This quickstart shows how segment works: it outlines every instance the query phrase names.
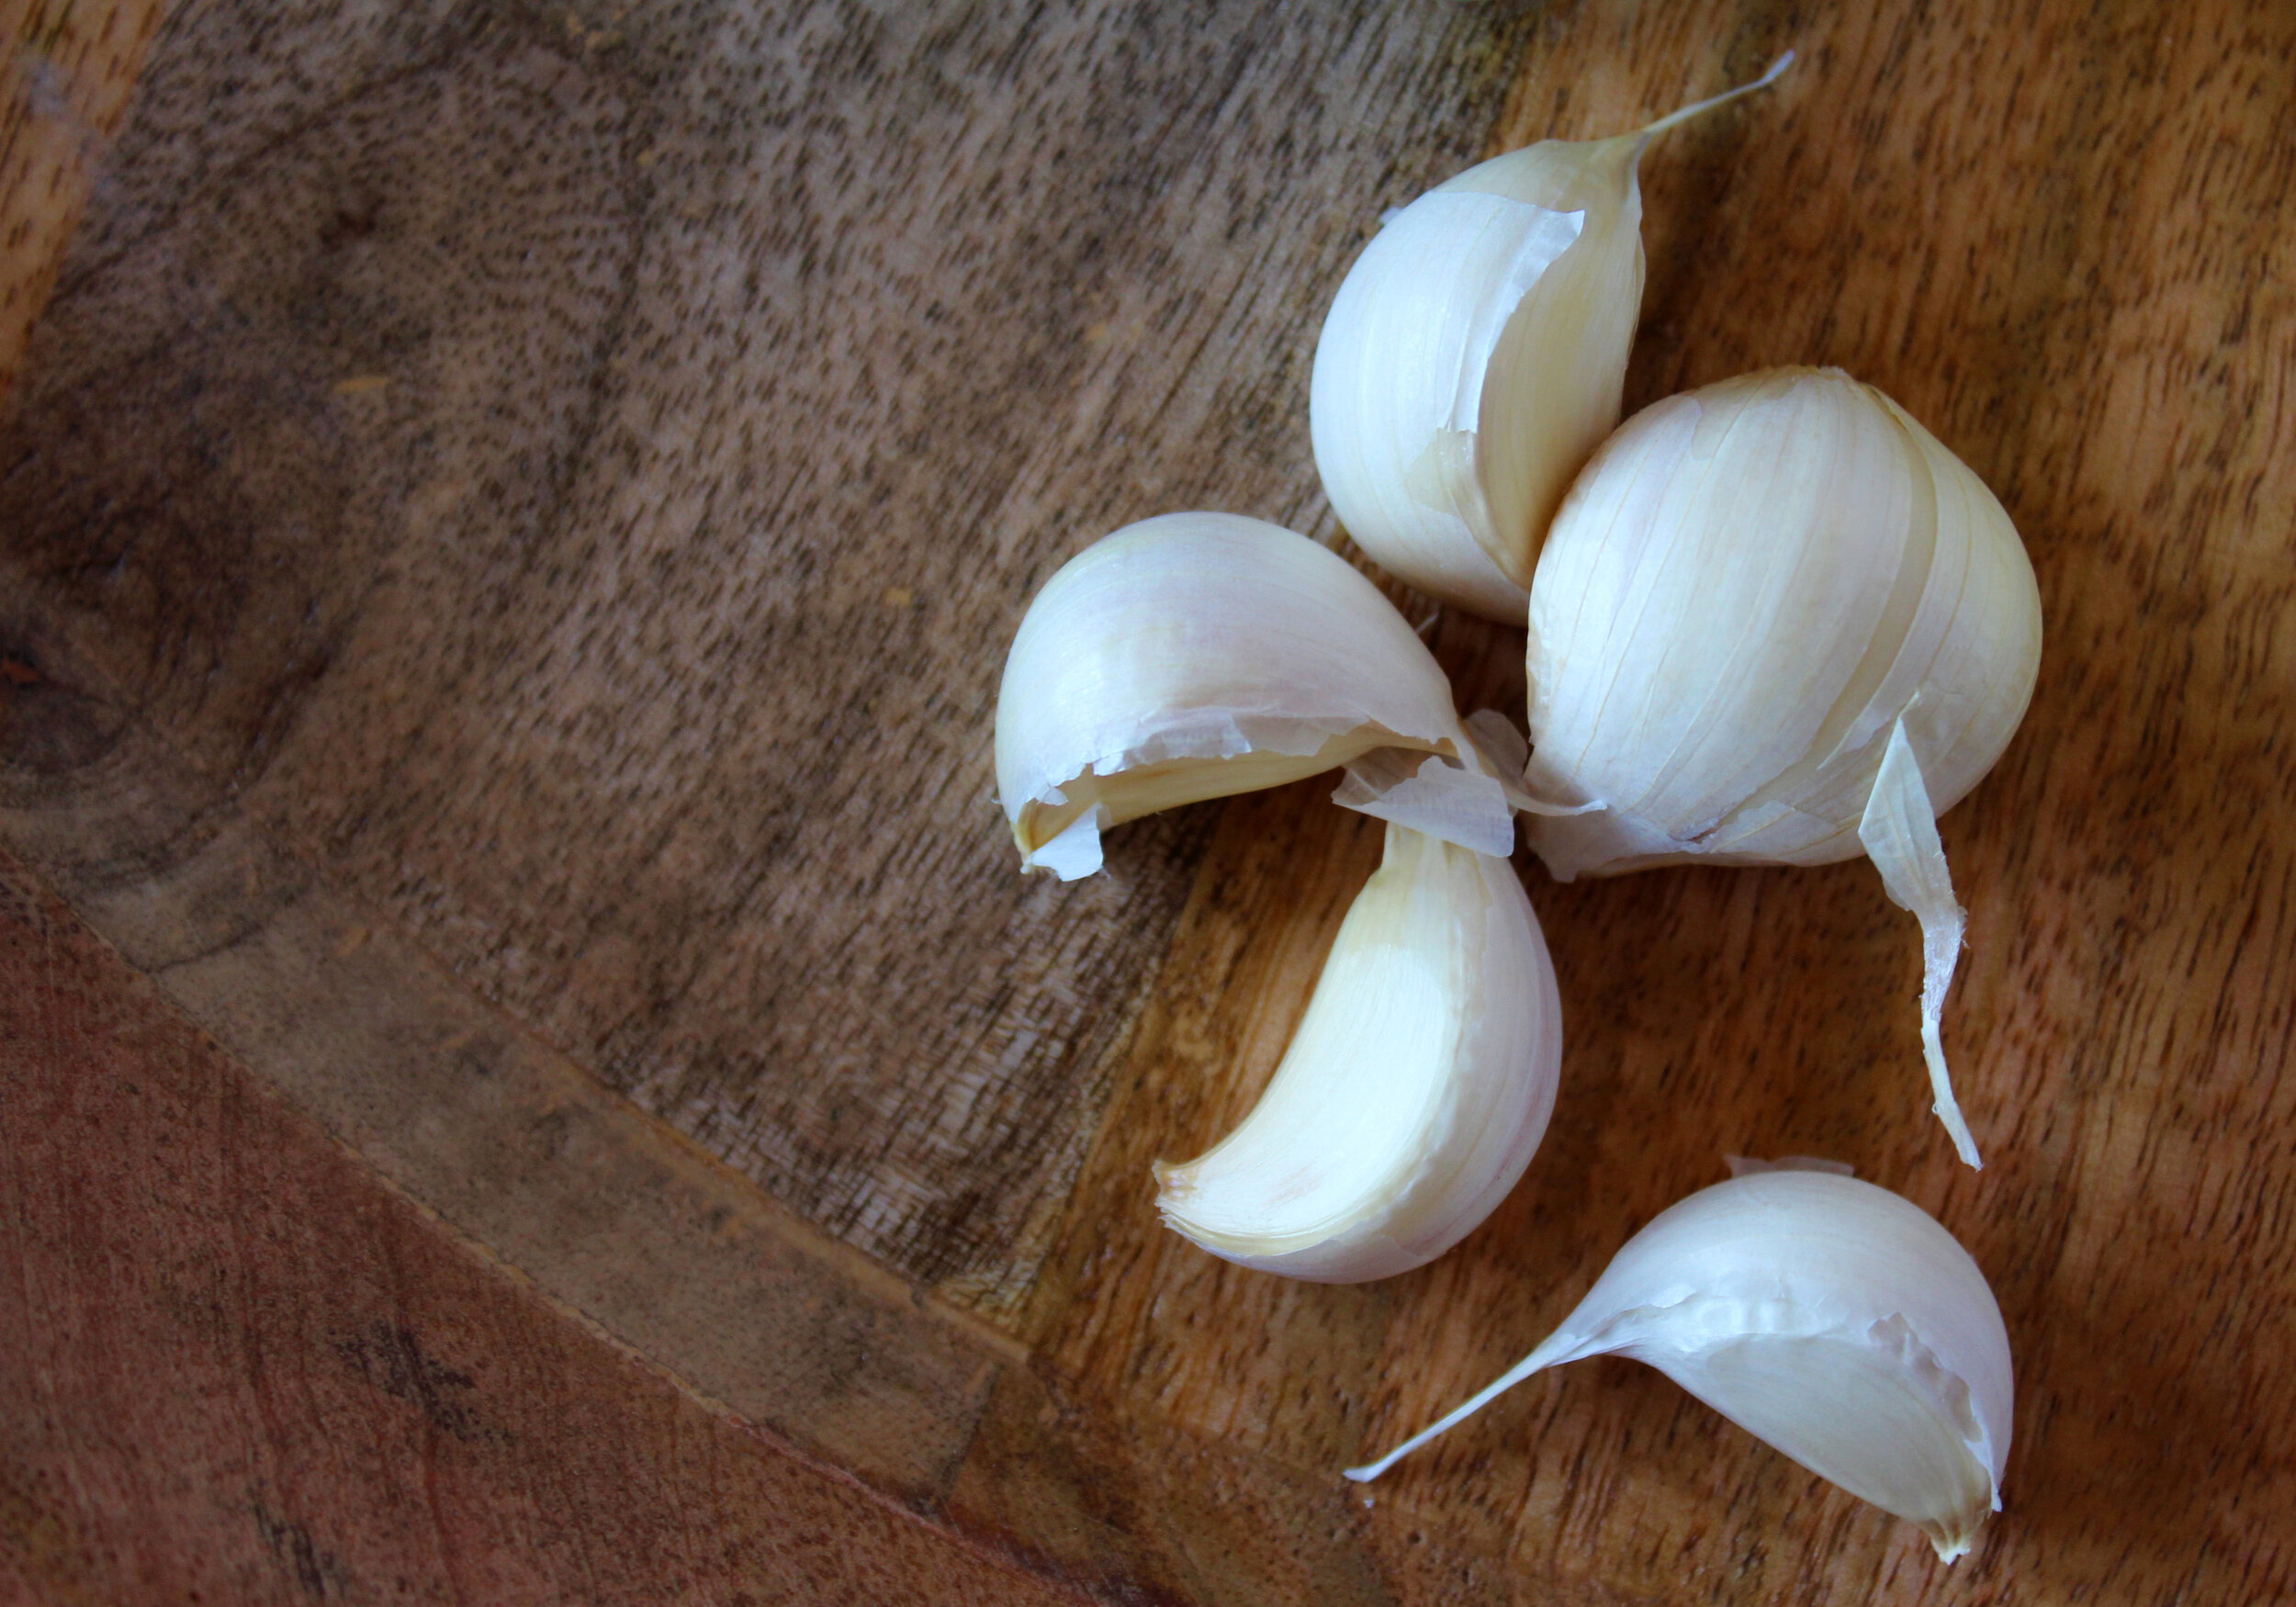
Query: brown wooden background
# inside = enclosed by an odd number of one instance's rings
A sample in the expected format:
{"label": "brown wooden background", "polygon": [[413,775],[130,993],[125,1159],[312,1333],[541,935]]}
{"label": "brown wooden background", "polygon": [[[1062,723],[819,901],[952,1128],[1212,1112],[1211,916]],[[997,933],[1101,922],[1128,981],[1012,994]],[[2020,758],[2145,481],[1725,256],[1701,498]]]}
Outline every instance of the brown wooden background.
{"label": "brown wooden background", "polygon": [[[212,3],[0,3],[7,62],[0,547],[0,1590],[38,1601],[1137,1601],[1204,1602],[2263,1601],[2296,1594],[2296,14],[2277,4],[1349,6]],[[1564,889],[1524,870],[1559,963],[1569,1035],[1556,1126],[1523,1184],[1480,1232],[1427,1270],[1358,1288],[1295,1286],[1215,1264],[1155,1225],[1147,1163],[1209,1142],[1270,1070],[1378,837],[1311,784],[1126,827],[1096,881],[1019,880],[991,799],[989,737],[1000,656],[1031,590],[1084,541],[1156,511],[1229,507],[1339,543],[1307,454],[1305,380],[1322,307],[1379,214],[1479,155],[1540,137],[1607,134],[1754,73],[1789,44],[1802,60],[1773,93],[1667,137],[1646,160],[1649,282],[1628,403],[1778,362],[1838,363],[1902,399],[2001,493],[2039,572],[2049,640],[2032,717],[1994,775],[1942,824],[1972,933],[1945,1033],[1987,1170],[1962,1170],[1926,1109],[1913,1017],[1919,945],[1869,870],[1666,871]],[[1593,1362],[1535,1383],[1366,1492],[1336,1478],[1526,1351],[1640,1221],[1721,1173],[1722,1150],[1833,1154],[1935,1211],[1986,1266],[2009,1322],[2020,1390],[2006,1511],[1950,1572],[1915,1534],[1817,1482],[1631,1363]],[[1519,635],[1446,616],[1434,636],[1468,703],[1520,707]]]}

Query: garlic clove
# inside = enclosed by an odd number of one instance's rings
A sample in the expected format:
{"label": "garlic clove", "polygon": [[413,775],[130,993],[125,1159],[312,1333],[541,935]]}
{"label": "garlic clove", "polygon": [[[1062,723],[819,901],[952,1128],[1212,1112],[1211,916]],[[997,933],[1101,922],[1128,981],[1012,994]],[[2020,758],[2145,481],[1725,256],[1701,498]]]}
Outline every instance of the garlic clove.
{"label": "garlic clove", "polygon": [[1514,1367],[1453,1412],[1376,1462],[1345,1474],[1367,1481],[1533,1373],[1592,1355],[1623,1354],[1654,1366],[1732,1421],[1819,1476],[1919,1526],[1946,1562],[1967,1552],[1987,1511],[1997,1511],[2012,1428],[2013,1380],[2006,1328],[1982,1271],[1945,1230],[1910,1201],[1850,1176],[1801,1169],[1745,1174],[1701,1191],[1668,1208],[1628,1242],[1559,1328]]}
{"label": "garlic clove", "polygon": [[1657,862],[1830,863],[1863,851],[1855,832],[1891,729],[1903,719],[1938,810],[1951,807],[1988,770],[2021,719],[2036,679],[2041,633],[2038,590],[2016,529],[1979,479],[1885,397],[1837,370],[1780,369],[1743,376],[1658,402],[1626,423],[1585,468],[1549,532],[1534,588],[1527,647],[1532,759],[1525,781],[1538,795],[1602,804],[1597,813],[1536,826],[1532,843],[1559,878],[1617,873]]}
{"label": "garlic clove", "polygon": [[1311,444],[1327,494],[1351,537],[1386,568],[1446,601],[1506,624],[1522,623],[1540,536],[1578,468],[1615,425],[1644,280],[1638,162],[1649,139],[1675,123],[1773,82],[1793,58],[1790,51],[1760,80],[1624,135],[1595,141],[1544,140],[1461,173],[1390,217],[1345,278],[1320,334],[1311,386]]}
{"label": "garlic clove", "polygon": [[[1527,601],[1526,581],[1509,575],[1501,561],[1514,545],[1502,533],[1482,486],[1481,399],[1489,365],[1515,306],[1581,234],[1586,217],[1496,195],[1435,190],[1383,224],[1343,284],[1322,330],[1311,383],[1311,432],[1318,470],[1334,509],[1356,543],[1390,572],[1446,601],[1509,624],[1518,619]],[[1596,384],[1556,390],[1549,410],[1592,414],[1570,430],[1589,450],[1602,437],[1604,399],[1598,369]],[[1590,320],[1595,340],[1621,322],[1614,308],[1607,319]],[[1629,290],[1638,305],[1638,275]]]}
{"label": "garlic clove", "polygon": [[[1065,880],[1100,869],[1099,833],[1108,826],[1179,804],[1282,784],[1389,747],[1437,757],[1442,771],[1395,805],[1398,815],[1493,852],[1511,849],[1514,833],[1503,786],[1487,775],[1455,712],[1449,684],[1425,646],[1374,585],[1334,554],[1279,526],[1235,515],[1195,512],[1143,520],[1093,545],[1059,569],[1029,607],[1007,661],[997,705],[996,751],[999,792],[1026,868],[1052,870]],[[1413,812],[1412,798],[1440,793],[1433,813]]]}
{"label": "garlic clove", "polygon": [[[1781,369],[1739,377],[1657,403],[1630,419],[1587,464],[1549,530],[1531,593],[1527,645],[1532,755],[1522,785],[1535,796],[1596,808],[1531,820],[1529,842],[1560,881],[1677,862],[1821,864],[1864,853],[1885,752],[1902,728],[1910,771],[1937,812],[1964,796],[1993,764],[2021,720],[2036,680],[2041,640],[2039,596],[2029,559],[2008,515],[1975,475],[1886,397],[1836,370]],[[1975,1154],[1944,1084],[1941,1052],[1928,1043],[1951,969],[1939,951],[1925,967],[1925,1044],[1944,1118],[1965,1159]],[[1944,942],[1943,906],[1930,902],[1924,947]]]}
{"label": "garlic clove", "polygon": [[1544,1135],[1555,1099],[1560,1056],[1560,1008],[1553,968],[1533,910],[1510,863],[1390,823],[1381,865],[1349,908],[1300,1023],[1262,1097],[1243,1122],[1208,1152],[1184,1164],[1157,1164],[1158,1207],[1167,1226],[1215,1254],[1245,1266],[1320,1282],[1357,1282],[1391,1275],[1430,1262],[1482,1221],[1517,1180]]}

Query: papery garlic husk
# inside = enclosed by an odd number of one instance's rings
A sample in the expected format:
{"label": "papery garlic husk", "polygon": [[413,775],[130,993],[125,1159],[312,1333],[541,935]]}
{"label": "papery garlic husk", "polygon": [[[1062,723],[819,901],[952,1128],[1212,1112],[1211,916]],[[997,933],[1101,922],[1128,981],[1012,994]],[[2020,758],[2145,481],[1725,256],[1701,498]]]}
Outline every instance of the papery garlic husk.
{"label": "papery garlic husk", "polygon": [[1820,1171],[1790,1169],[1741,1176],[1695,1193],[1660,1214],[1626,1244],[1561,1326],[1525,1359],[1466,1404],[1378,1462],[1346,1474],[1365,1481],[1536,1372],[1595,1354],[1625,1354],[1654,1366],[1748,1432],[1861,1499],[1918,1524],[1947,1562],[1965,1553],[1998,1495],[2010,1442],[2013,1385],[2007,1331],[1982,1272],[1958,1242],[1920,1208],[1874,1185]]}
{"label": "papery garlic husk", "polygon": [[1623,381],[1645,281],[1638,163],[1649,139],[1677,122],[1773,81],[1792,59],[1790,51],[1761,80],[1622,136],[1593,141],[1545,140],[1482,163],[1441,185],[1389,219],[1349,270],[1321,331],[1311,380],[1311,431],[1318,469],[1334,509],[1354,540],[1385,568],[1446,601],[1505,624],[1521,624],[1540,536],[1580,466],[1618,422]]}
{"label": "papery garlic husk", "polygon": [[996,713],[996,754],[999,793],[1026,868],[1049,868],[1066,880],[1100,870],[1102,828],[1172,806],[1277,785],[1363,759],[1341,802],[1427,829],[1485,853],[1509,854],[1515,837],[1505,789],[1482,760],[1455,712],[1449,683],[1420,638],[1372,583],[1334,554],[1274,523],[1226,513],[1187,512],[1155,517],[1121,529],[1076,555],[1044,585],[1026,613],[1007,662]]}
{"label": "papery garlic husk", "polygon": [[1529,841],[1560,881],[1677,862],[1816,865],[1870,853],[1892,898],[1919,916],[1925,937],[1924,1040],[1940,1115],[1969,1164],[1977,1153],[1953,1100],[1936,1032],[1962,927],[1933,818],[1965,794],[1995,762],[2020,722],[2035,685],[2041,642],[2040,600],[2031,563],[2005,511],[1975,474],[1891,399],[1837,370],[1780,369],[1737,378],[1655,403],[1628,421],[1585,467],[1549,530],[1532,589],[1527,625],[1532,754],[1524,786],[1548,803],[1600,805],[1586,814],[1533,817]]}
{"label": "papery garlic husk", "polygon": [[1560,1057],[1560,1008],[1553,968],[1535,916],[1512,864],[1390,823],[1381,864],[1348,910],[1297,1031],[1257,1106],[1222,1141],[1193,1162],[1155,1167],[1165,1224],[1215,1254],[1246,1266],[1318,1282],[1355,1282],[1393,1275],[1430,1262],[1482,1221],[1519,1178],[1544,1134],[1554,1105]]}

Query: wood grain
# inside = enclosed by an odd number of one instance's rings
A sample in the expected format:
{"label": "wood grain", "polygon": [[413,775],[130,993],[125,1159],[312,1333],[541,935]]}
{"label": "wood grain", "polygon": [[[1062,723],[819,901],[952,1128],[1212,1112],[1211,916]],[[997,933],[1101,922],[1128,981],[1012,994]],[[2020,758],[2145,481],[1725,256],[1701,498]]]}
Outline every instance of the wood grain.
{"label": "wood grain", "polygon": [[[952,5],[902,16],[711,6],[591,30],[512,9],[383,27],[327,4],[267,27],[186,9],[153,72],[139,150],[181,144],[171,161],[122,168],[118,219],[95,228],[54,309],[6,507],[18,573],[74,612],[109,679],[356,893],[606,1078],[850,1242],[993,1308],[1023,1287],[1105,1091],[1105,1055],[1150,981],[1209,817],[1159,822],[1117,873],[1078,893],[1016,881],[996,837],[985,732],[1001,649],[1030,590],[1083,538],[1183,497],[1298,520],[1316,498],[1295,408],[1322,292],[1367,220],[1474,147],[1502,89],[1498,22],[1475,8],[1413,14],[1085,6],[1027,19]],[[1174,484],[1170,442],[1200,441],[1217,473]],[[228,71],[242,86],[219,116],[205,84]]]}
{"label": "wood grain", "polygon": [[[441,1568],[518,1601],[574,1589],[535,1548],[617,1543],[506,1520],[562,1480],[577,1522],[604,1504],[655,1548],[674,1547],[681,1587],[698,1599],[1028,1600],[1030,1592],[975,1566],[975,1553],[1096,1600],[1254,1603],[1386,1599],[1393,1579],[1504,1579],[1504,1565],[1406,1531],[1323,1475],[1186,1433],[895,1281],[788,1219],[667,1130],[536,1047],[353,910],[95,699],[18,662],[5,682],[6,835],[30,848],[72,907],[7,861],[0,876],[22,921],[0,927],[0,975],[23,1010],[0,1099],[13,1115],[0,1164],[13,1226],[0,1370],[25,1388],[7,1412],[26,1433],[0,1473],[0,1560],[43,1600],[174,1602],[229,1571],[228,1600],[361,1598],[383,1564],[407,1567],[418,1600]],[[461,1377],[484,1384],[490,1419],[553,1428],[611,1413],[604,1442],[576,1459],[523,1434],[456,1488],[471,1517],[430,1548],[395,1516],[425,1454],[392,1427],[408,1400],[467,1427]],[[293,1254],[264,1263],[264,1288],[186,1333],[179,1298],[95,1311],[43,1293],[100,1286],[84,1230],[62,1218],[62,1197],[99,1198],[107,1264],[162,1266],[246,1257],[239,1234],[293,1220]],[[667,1370],[704,1422],[754,1425],[800,1466],[748,1472],[747,1442],[696,1472],[689,1410],[670,1463],[633,1404],[632,1354]],[[247,1495],[251,1410],[298,1473],[292,1511]],[[882,1531],[887,1501],[962,1537],[967,1550]],[[556,1365],[480,1370],[460,1359],[495,1345],[548,1349]],[[281,1375],[318,1374],[322,1408],[267,1405]],[[186,1143],[242,1192],[180,1187]],[[540,1299],[502,1294],[465,1233],[510,1264]],[[381,1340],[362,1287],[379,1278],[397,1302]],[[352,1154],[445,1212],[411,1209],[391,1186],[354,1173]],[[281,1092],[357,1145],[332,1145],[279,1104]],[[153,1087],[172,1099],[129,1121],[113,1105]],[[322,1320],[353,1337],[320,1354],[298,1343]],[[630,1579],[617,1565],[581,1587],[612,1601]],[[347,1362],[376,1391],[342,1393],[330,1369]],[[348,1437],[380,1447],[354,1467],[330,1447]],[[456,1344],[437,1362],[439,1312],[457,1312]],[[1619,1599],[1591,1586],[1551,1600],[1608,1607]],[[843,1488],[802,1478],[807,1464],[858,1476]],[[628,1480],[660,1488],[661,1506],[624,1500]],[[866,1555],[842,1572],[823,1537]],[[149,1399],[124,1395],[120,1379],[150,1377]],[[82,916],[131,945],[111,953]],[[186,1413],[224,1410],[207,1433]]]}
{"label": "wood grain", "polygon": [[0,1096],[12,1136],[0,1177],[0,1595],[58,1603],[378,1601],[825,1603],[1052,1603],[1076,1600],[696,1401],[647,1365],[602,1343],[392,1190],[169,1011],[160,996],[13,862],[0,863]]}
{"label": "wood grain", "polygon": [[[2262,0],[2157,10],[2041,0],[1821,13],[1743,1],[1384,12],[1244,6],[782,10],[726,1],[657,9],[328,4],[174,16],[36,341],[0,455],[0,637],[9,651],[0,833],[195,1021],[397,1182],[690,1388],[1093,1595],[1210,1601],[2269,1601],[2296,1593],[2290,1041],[2296,983],[2289,731],[2296,710],[2294,16]],[[1896,395],[1999,491],[2035,557],[2049,640],[2032,717],[1995,774],[1941,824],[1972,935],[1945,1033],[1988,1169],[1961,1170],[1927,1117],[1912,1022],[1918,945],[1868,870],[1667,871],[1569,888],[1526,873],[1559,969],[1570,1038],[1557,1125],[1524,1184],[1479,1234],[1424,1272],[1360,1289],[1293,1287],[1210,1263],[1156,1227],[1145,1166],[1216,1137],[1270,1070],[1375,838],[1311,784],[1126,828],[1103,879],[1064,889],[1015,881],[985,796],[995,666],[1030,590],[1083,540],[1150,511],[1226,505],[1336,539],[1305,455],[1304,365],[1321,307],[1379,213],[1483,148],[1613,131],[1759,69],[1789,43],[1802,61],[1773,93],[1667,136],[1645,159],[1649,277],[1628,403],[1771,363],[1837,363]],[[2008,1509],[1957,1568],[1628,1363],[1592,1362],[1534,1383],[1362,1496],[1334,1478],[1526,1351],[1636,1225],[1719,1171],[1719,1152],[1833,1153],[1938,1213],[1993,1278],[2020,1364]],[[1469,703],[1520,702],[1520,636],[1446,615],[1433,639]],[[851,1369],[777,1361],[793,1343],[864,1334]]]}
{"label": "wood grain", "polygon": [[33,328],[48,298],[163,12],[163,0],[0,0],[0,409],[5,409]]}
{"label": "wood grain", "polygon": [[[933,1501],[946,1491],[997,1368],[1020,1352],[990,1328],[917,1308],[907,1286],[772,1207],[754,1188],[506,1020],[376,916],[330,890],[313,870],[251,825],[227,796],[99,698],[18,669],[0,743],[0,832],[194,1024],[366,1157],[379,1173],[636,1352],[671,1364],[698,1392],[906,1501]],[[59,752],[81,756],[69,769],[43,768]]]}

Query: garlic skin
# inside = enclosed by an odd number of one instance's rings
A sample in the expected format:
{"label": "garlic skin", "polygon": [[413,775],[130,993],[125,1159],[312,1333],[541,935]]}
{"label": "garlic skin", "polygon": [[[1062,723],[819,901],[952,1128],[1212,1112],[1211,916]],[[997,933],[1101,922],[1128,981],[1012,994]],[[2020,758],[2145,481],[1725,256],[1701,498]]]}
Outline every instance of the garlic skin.
{"label": "garlic skin", "polygon": [[1858,856],[1858,827],[1893,726],[1902,720],[1936,814],[1957,803],[1991,767],[2020,723],[2037,676],[2042,631],[2037,582],[2014,525],[1981,480],[1889,399],[1836,369],[1779,368],[1660,400],[1630,419],[1587,466],[1549,530],[1529,607],[1530,792],[1603,809],[1534,822],[1533,845],[1561,881],[1672,862],[1824,864]]}
{"label": "garlic skin", "polygon": [[1987,772],[2020,723],[2036,681],[2042,631],[2038,590],[2027,554],[2004,510],[1979,478],[1887,397],[1838,371],[1787,368],[1746,376],[1658,402],[1629,420],[1586,465],[1548,534],[1527,610],[1531,756],[1525,788],[1550,803],[1600,805],[1582,815],[1533,816],[1529,841],[1559,881],[1680,862],[1818,865],[1872,852],[1893,898],[1922,916],[1927,962],[1923,1034],[1940,1108],[1964,1160],[1978,1163],[1933,1040],[1961,921],[1932,823]]}
{"label": "garlic skin", "polygon": [[1580,466],[1619,421],[1623,381],[1645,280],[1638,162],[1649,139],[1675,123],[1773,82],[1792,60],[1790,51],[1760,80],[1621,136],[1593,141],[1546,140],[1486,162],[1437,186],[1393,216],[1366,247],[1344,281],[1320,333],[1310,391],[1313,454],[1330,501],[1353,539],[1385,568],[1446,601],[1504,624],[1522,624],[1540,536]]}
{"label": "garlic skin", "polygon": [[1510,863],[1390,823],[1380,866],[1349,908],[1298,1029],[1257,1106],[1222,1141],[1190,1163],[1155,1166],[1165,1223],[1214,1254],[1245,1266],[1318,1282],[1356,1282],[1390,1276],[1431,1262],[1482,1221],[1518,1179],[1544,1135],[1555,1102],[1561,1047],[1559,998],[1550,958],[1523,885]]}
{"label": "garlic skin", "polygon": [[1178,804],[1278,785],[1393,748],[1414,758],[1354,787],[1356,804],[1385,800],[1384,812],[1490,853],[1511,852],[1515,833],[1502,783],[1488,771],[1455,712],[1449,683],[1424,644],[1374,585],[1336,555],[1282,527],[1238,515],[1187,511],[1142,521],[1093,544],[1057,571],[1030,605],[1007,661],[996,710],[996,757],[999,794],[1026,869],[1049,869],[1067,880],[1100,870],[1102,828]]}
{"label": "garlic skin", "polygon": [[1818,1170],[1783,1170],[1743,1175],[1700,1191],[1669,1208],[1627,1242],[1561,1326],[1514,1368],[1452,1413],[1377,1462],[1345,1474],[1365,1481],[1525,1378],[1546,1368],[1596,1354],[1625,1354],[1654,1366],[1722,1414],[1814,1473],[1920,1527],[1947,1563],[1968,1552],[1987,1512],[1997,1510],[2012,1431],[2013,1379],[2006,1328],[1982,1271],[1956,1241],[1920,1208],[1875,1186]]}

